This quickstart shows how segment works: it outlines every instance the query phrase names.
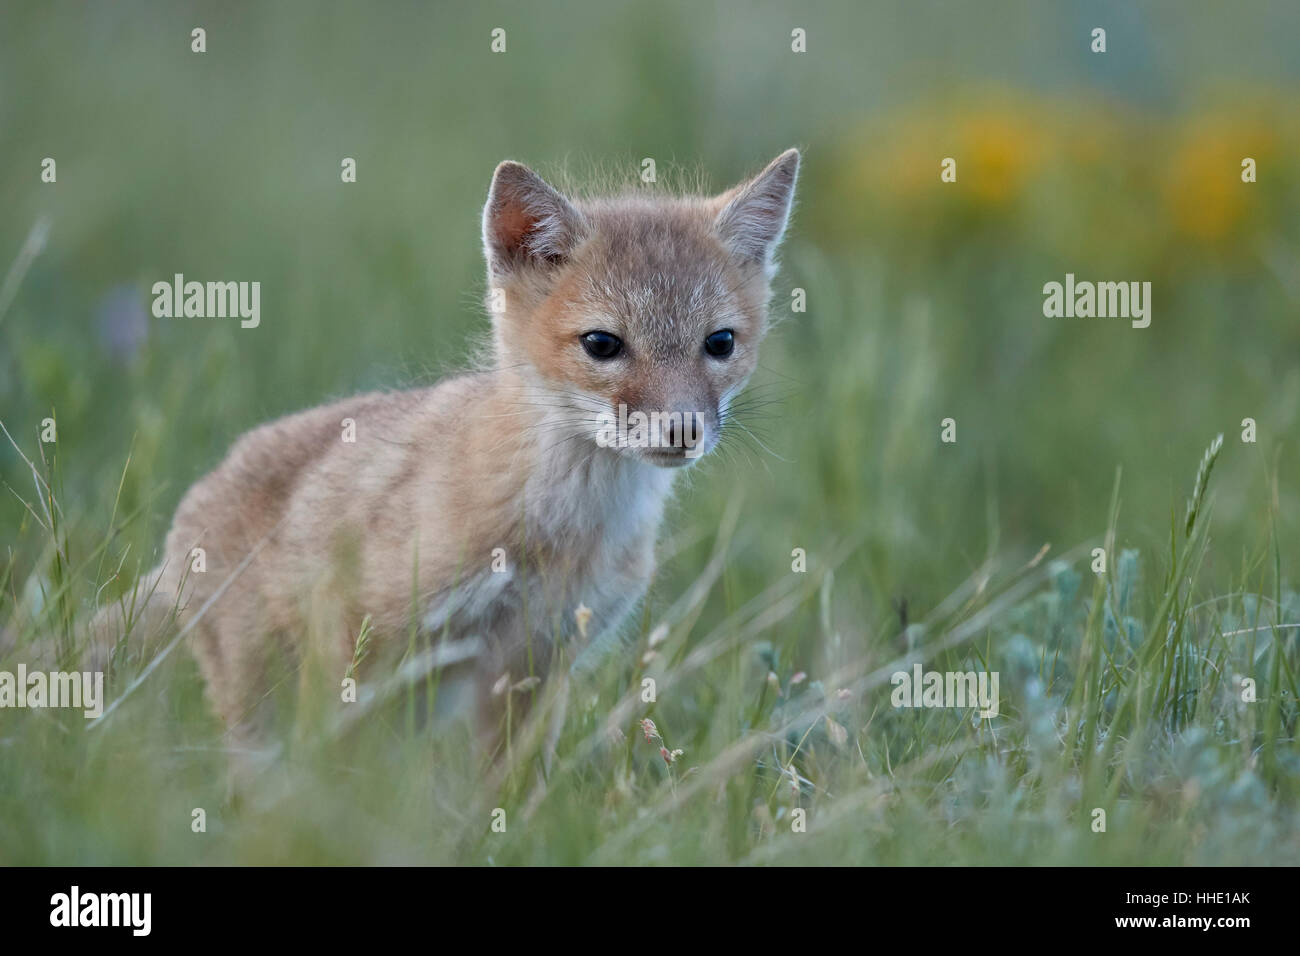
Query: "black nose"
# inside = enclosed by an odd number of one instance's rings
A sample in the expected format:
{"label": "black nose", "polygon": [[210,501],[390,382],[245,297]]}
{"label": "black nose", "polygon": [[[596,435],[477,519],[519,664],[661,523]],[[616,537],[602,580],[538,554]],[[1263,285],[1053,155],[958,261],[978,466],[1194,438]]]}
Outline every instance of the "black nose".
{"label": "black nose", "polygon": [[668,447],[679,448],[689,448],[700,444],[704,436],[704,415],[693,410],[675,410],[676,414],[668,416],[664,431],[664,440]]}

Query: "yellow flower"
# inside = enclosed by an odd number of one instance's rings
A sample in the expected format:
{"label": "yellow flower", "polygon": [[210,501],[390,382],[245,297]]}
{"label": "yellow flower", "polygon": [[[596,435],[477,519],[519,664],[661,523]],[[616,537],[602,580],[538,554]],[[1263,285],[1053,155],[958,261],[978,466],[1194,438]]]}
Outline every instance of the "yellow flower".
{"label": "yellow flower", "polygon": [[1029,176],[1033,174],[1043,151],[1042,138],[1028,114],[1023,110],[985,110],[963,118],[957,130],[957,141],[961,144],[962,154],[958,158],[958,182],[964,183],[973,199],[983,205],[992,206],[1006,204],[1019,194]]}
{"label": "yellow flower", "polygon": [[1230,237],[1248,215],[1256,185],[1242,182],[1242,160],[1249,156],[1260,162],[1274,151],[1274,135],[1268,128],[1223,117],[1211,117],[1196,123],[1184,134],[1181,145],[1172,158],[1163,189],[1164,199],[1171,222],[1183,233],[1195,239],[1211,242]]}

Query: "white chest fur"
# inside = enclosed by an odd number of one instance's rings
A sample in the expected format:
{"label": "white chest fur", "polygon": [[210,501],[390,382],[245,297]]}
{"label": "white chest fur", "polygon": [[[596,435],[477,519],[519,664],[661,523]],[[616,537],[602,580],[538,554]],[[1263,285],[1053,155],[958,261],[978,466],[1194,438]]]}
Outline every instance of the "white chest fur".
{"label": "white chest fur", "polygon": [[423,620],[427,630],[457,637],[482,637],[487,640],[529,637],[546,641],[566,640],[576,632],[574,612],[581,606],[591,610],[589,637],[593,643],[607,643],[644,594],[653,570],[653,549],[675,473],[578,440],[538,458],[522,491],[525,539],[516,549],[505,549],[492,566],[474,571],[454,588],[434,597]]}

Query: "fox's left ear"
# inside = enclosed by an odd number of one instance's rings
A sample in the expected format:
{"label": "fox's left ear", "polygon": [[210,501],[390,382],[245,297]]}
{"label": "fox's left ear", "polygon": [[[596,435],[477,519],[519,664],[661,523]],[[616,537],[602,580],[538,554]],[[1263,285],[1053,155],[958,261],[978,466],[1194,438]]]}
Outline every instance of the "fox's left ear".
{"label": "fox's left ear", "polygon": [[800,161],[799,150],[791,148],[778,156],[755,178],[732,189],[719,198],[724,205],[715,220],[715,227],[732,253],[742,261],[761,265],[769,278],[775,271],[775,251],[781,240],[789,218]]}

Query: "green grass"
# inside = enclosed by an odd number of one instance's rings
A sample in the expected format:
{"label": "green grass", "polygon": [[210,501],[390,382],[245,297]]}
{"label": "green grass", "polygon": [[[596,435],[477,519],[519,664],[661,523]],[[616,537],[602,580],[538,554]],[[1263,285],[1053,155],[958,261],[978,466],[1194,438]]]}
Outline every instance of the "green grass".
{"label": "green grass", "polygon": [[[1281,607],[1259,591],[1207,596],[1195,579],[1205,556],[1208,516],[1197,499],[1191,524],[1175,523],[1168,570],[1144,569],[1137,551],[1123,550],[1111,570],[1086,586],[1087,560],[1037,560],[1009,569],[982,568],[931,615],[905,630],[840,619],[836,569],[816,559],[806,575],[789,574],[742,601],[727,601],[726,558],[741,546],[731,523],[714,541],[685,551],[724,557],[662,620],[668,629],[646,660],[648,634],[602,674],[548,683],[535,717],[512,741],[512,760],[485,776],[474,766],[459,732],[416,732],[382,709],[348,733],[304,727],[240,813],[223,807],[224,757],[193,666],[181,657],[156,670],[92,733],[81,718],[50,710],[8,714],[5,766],[24,769],[4,776],[5,846],[9,862],[698,862],[1025,863],[1282,862],[1295,854],[1295,594]],[[888,675],[915,659],[932,669],[999,669],[1002,675],[1002,715],[982,722],[966,711],[898,711],[888,704]],[[638,726],[651,716],[665,745],[686,753],[669,767]],[[562,695],[569,702],[562,734],[547,742],[548,711]],[[1257,675],[1259,704],[1242,704],[1236,675]],[[645,675],[656,678],[659,701],[645,706],[639,692]],[[194,807],[209,811],[209,833],[189,832]],[[808,832],[791,832],[790,813],[797,806],[808,811]],[[1107,810],[1108,831],[1096,835],[1089,827],[1094,806]],[[48,593],[42,623],[54,625],[62,602]],[[495,807],[506,810],[506,834],[488,828]],[[794,677],[799,659],[816,660],[807,679]]]}
{"label": "green grass", "polygon": [[[158,665],[129,640],[110,687],[115,707],[94,725],[66,711],[8,711],[0,791],[7,862],[85,862],[828,863],[1273,863],[1293,859],[1297,848],[1296,652],[1300,599],[1277,586],[1280,551],[1275,540],[1243,561],[1236,590],[1212,592],[1201,581],[1209,547],[1216,440],[1196,475],[1184,514],[1171,516],[1168,553],[1148,556],[1118,546],[1121,483],[1118,478],[1101,541],[1110,565],[1096,575],[1090,546],[1065,555],[990,559],[921,619],[907,625],[883,612],[864,622],[853,565],[869,535],[865,521],[814,550],[806,573],[795,573],[781,551],[767,555],[769,581],[758,587],[737,567],[760,539],[737,496],[704,541],[690,534],[668,566],[705,570],[685,588],[659,586],[630,645],[594,673],[566,676],[516,693],[538,696],[528,721],[511,726],[508,758],[488,768],[476,763],[465,727],[405,720],[421,682],[387,687],[390,706],[297,707],[283,691],[290,715],[276,739],[277,757],[238,810],[227,805],[221,729],[207,712],[194,664],[181,652]],[[73,635],[81,585],[106,567],[103,545],[77,555],[56,519],[46,532],[33,506],[33,534],[47,541],[42,573],[18,583],[6,572],[6,617],[26,626],[0,666],[13,669],[51,635]],[[915,662],[930,670],[997,670],[1001,677],[1001,714],[981,721],[972,710],[899,710],[890,705],[890,674]],[[1241,677],[1255,679],[1257,702],[1243,703]],[[189,829],[195,807],[207,812],[207,833]],[[1106,832],[1092,832],[1094,807],[1106,812]],[[506,833],[490,829],[495,809],[505,810]],[[57,487],[57,459],[37,484]],[[656,702],[642,699],[646,677],[656,681]],[[794,830],[794,809],[806,810],[806,833]],[[78,649],[64,645],[64,664],[71,667]],[[666,763],[660,746],[683,754]]]}
{"label": "green grass", "polygon": [[[0,89],[33,91],[0,101],[0,272],[0,438],[0,625],[17,644],[0,653],[0,671],[49,651],[73,662],[88,615],[153,565],[178,498],[243,431],[272,416],[367,387],[421,383],[460,364],[483,329],[477,216],[494,163],[512,156],[550,170],[680,160],[722,188],[792,143],[805,147],[804,173],[774,310],[778,316],[734,446],[693,469],[668,517],[658,575],[623,649],[594,671],[528,688],[538,725],[511,723],[511,759],[485,772],[456,724],[431,734],[402,690],[346,724],[285,680],[278,757],[239,812],[228,808],[222,732],[183,644],[159,662],[128,638],[108,690],[121,704],[98,726],[66,711],[0,711],[0,861],[8,863],[869,863],[1268,864],[1300,857],[1296,694],[1300,652],[1296,319],[1300,210],[1291,14],[1245,3],[1225,34],[1215,5],[1153,6],[1148,25],[1172,51],[1167,96],[1156,98],[1116,33],[1107,62],[1074,56],[1070,20],[1015,4],[934,18],[857,4],[812,11],[808,59],[791,62],[785,12],[724,4],[703,21],[683,2],[651,21],[635,6],[395,8],[382,20],[352,6],[159,9],[123,3],[111,25],[57,2],[0,11]],[[263,282],[262,327],[149,319],[149,285],[174,273]],[[1153,325],[1042,318],[1042,285],[1066,275],[1153,281]],[[918,660],[928,670],[997,670],[1002,713],[892,708],[890,675]],[[104,329],[143,319],[137,346],[116,351]],[[510,28],[511,53],[491,60],[485,36],[499,22]],[[195,59],[183,39],[199,20],[209,25],[210,53]],[[959,183],[939,185],[938,157],[959,157]],[[1260,183],[1238,182],[1241,154],[1260,159]],[[338,184],[339,157],[358,157],[359,182]],[[59,160],[57,186],[36,178],[44,155]],[[790,313],[790,289],[807,290],[808,311]],[[43,418],[57,418],[58,441],[39,441]],[[957,418],[957,443],[938,440],[945,417]],[[1243,418],[1258,422],[1258,442],[1241,441]],[[191,832],[193,809],[207,810],[207,833]],[[656,679],[657,702],[641,702],[643,678]],[[1092,573],[1093,548],[1105,548],[1107,572]],[[807,551],[807,572],[790,570],[794,548]],[[807,832],[792,832],[793,809],[807,810]]]}

